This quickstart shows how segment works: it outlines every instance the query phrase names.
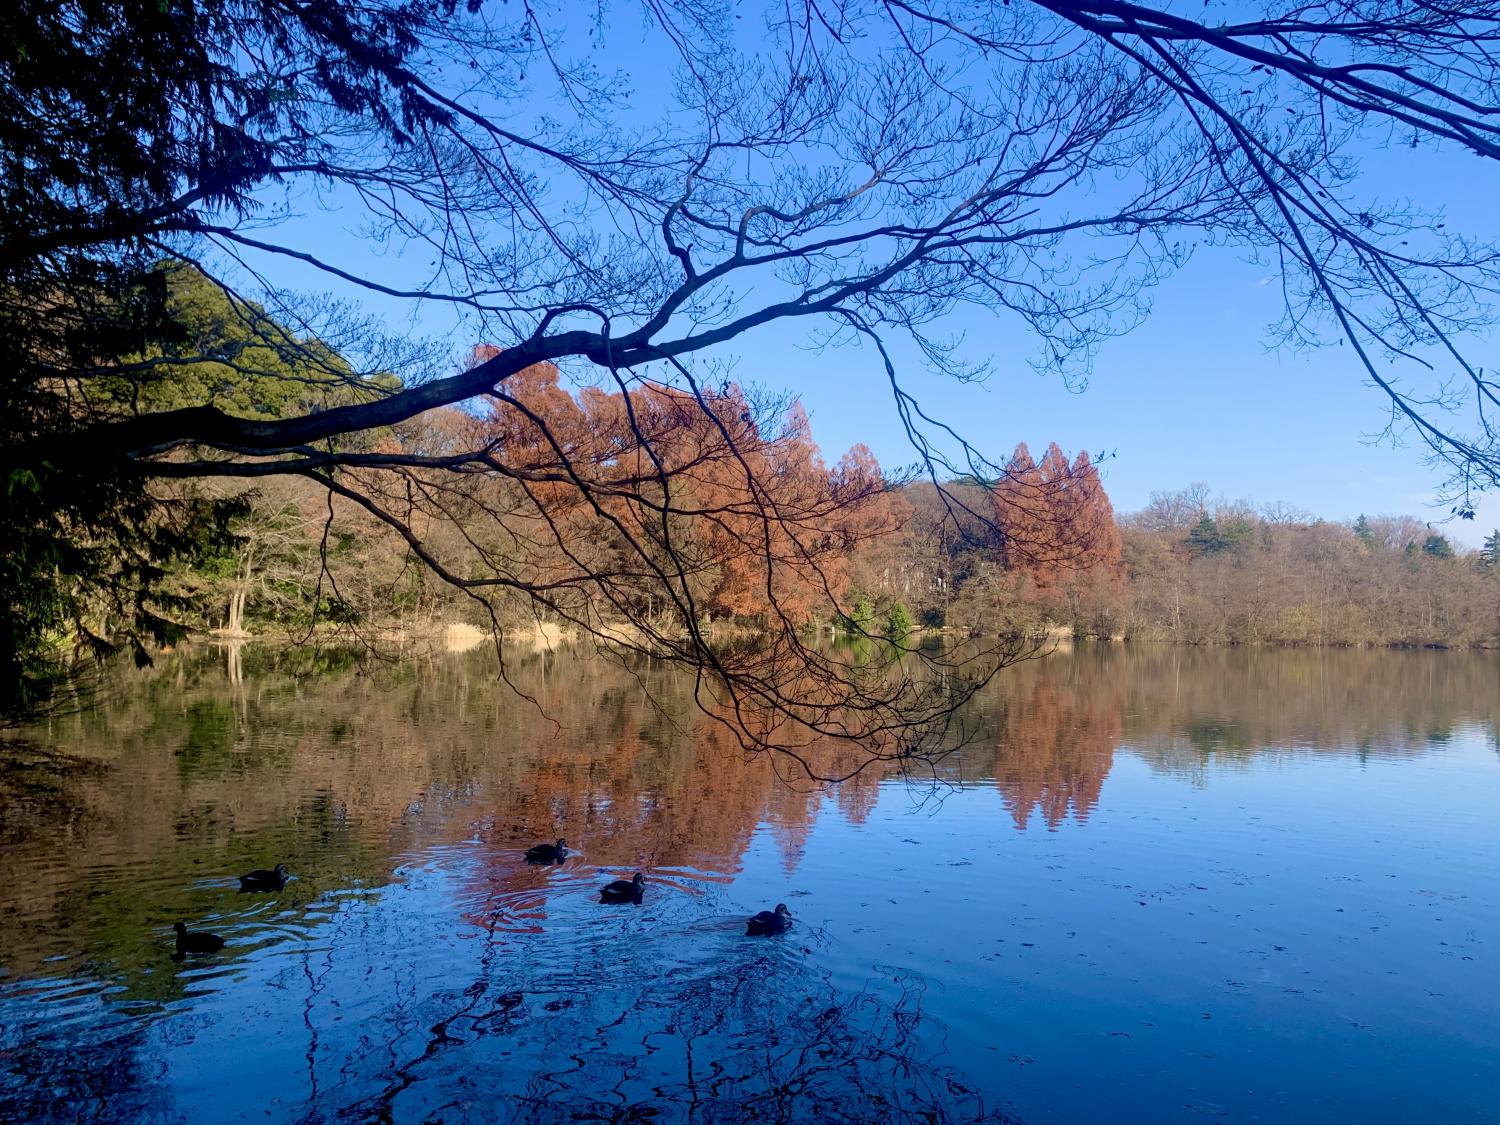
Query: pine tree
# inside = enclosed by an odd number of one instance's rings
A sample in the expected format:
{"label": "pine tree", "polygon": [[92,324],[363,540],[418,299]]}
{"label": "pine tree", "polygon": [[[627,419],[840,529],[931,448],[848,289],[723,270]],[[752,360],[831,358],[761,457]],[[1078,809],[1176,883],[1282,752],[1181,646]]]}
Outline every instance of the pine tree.
{"label": "pine tree", "polygon": [[1355,535],[1365,547],[1373,549],[1375,542],[1374,534],[1365,515],[1361,512],[1353,526],[1353,531]]}
{"label": "pine tree", "polygon": [[1500,529],[1496,529],[1490,536],[1486,538],[1479,553],[1479,564],[1482,569],[1488,572],[1494,572],[1498,563],[1500,563]]}
{"label": "pine tree", "polygon": [[1218,524],[1206,511],[1189,533],[1185,542],[1191,555],[1197,556],[1216,553],[1226,548],[1219,531]]}

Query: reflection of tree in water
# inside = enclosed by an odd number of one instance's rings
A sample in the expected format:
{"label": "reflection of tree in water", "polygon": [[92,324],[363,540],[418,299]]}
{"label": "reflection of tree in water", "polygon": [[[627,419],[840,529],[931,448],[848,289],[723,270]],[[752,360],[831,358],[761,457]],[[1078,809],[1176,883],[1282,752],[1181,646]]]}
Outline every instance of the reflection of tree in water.
{"label": "reflection of tree in water", "polygon": [[18,845],[44,832],[54,838],[85,829],[93,814],[77,789],[82,778],[100,778],[107,770],[98,762],[52,748],[44,748],[24,739],[0,737],[0,846]]}
{"label": "reflection of tree in water", "polygon": [[425,1043],[394,1070],[380,1091],[340,1110],[345,1120],[376,1121],[415,1120],[414,1109],[445,1122],[659,1121],[748,1122],[1017,1122],[941,1063],[942,1048],[921,1009],[925,985],[918,975],[898,971],[854,994],[841,994],[769,945],[755,943],[769,952],[706,972],[692,965],[665,970],[638,991],[619,989],[600,997],[551,995],[544,990],[497,992],[493,982],[481,979],[455,998],[452,1009],[432,1023]]}
{"label": "reflection of tree in water", "polygon": [[[306,1121],[335,1119],[350,1102],[349,1120],[618,1120],[691,1117],[703,1121],[981,1119],[982,1107],[938,1061],[935,1029],[921,1017],[920,981],[896,978],[844,996],[790,956],[807,938],[759,943],[701,923],[718,888],[733,878],[756,831],[767,829],[790,867],[827,795],[780,784],[765,759],[750,760],[684,702],[682,684],[647,667],[635,675],[559,652],[513,668],[541,710],[495,691],[493,671],[478,657],[425,670],[396,665],[379,682],[332,663],[326,678],[266,671],[246,649],[247,686],[226,691],[221,655],[174,658],[96,711],[54,721],[34,758],[13,758],[1,832],[11,876],[0,941],[13,976],[58,980],[81,963],[115,1002],[183,1000],[188,982],[164,964],[170,921],[221,914],[241,930],[222,963],[260,971],[254,936],[268,927],[313,926],[330,939],[320,970],[308,977],[305,1068],[301,1091],[277,1089]],[[1467,731],[1495,730],[1493,657],[1083,649],[1007,672],[965,716],[984,739],[942,764],[943,779],[993,779],[1019,828],[1088,817],[1121,743],[1155,768],[1186,772],[1267,753],[1435,753]],[[0,1032],[0,1120],[152,1120],[170,1098],[167,1037],[187,1023],[136,1021],[139,1007],[91,1010],[37,998]],[[336,908],[334,933],[323,929],[331,898],[359,885],[375,904],[396,877],[413,885],[412,856],[442,858],[440,908],[408,906],[410,933],[357,929],[382,912]],[[595,866],[660,873],[660,925],[611,929],[646,917],[585,915],[576,908],[597,885]],[[239,897],[230,874],[285,858],[301,877],[275,902]],[[521,862],[520,847],[560,834],[584,850],[579,865],[539,872]],[[837,803],[856,821],[875,806],[878,777],[868,773],[836,790]],[[456,918],[486,950],[479,963],[441,961]],[[351,997],[374,1007],[353,1040],[329,1012]],[[273,1012],[281,991],[236,994],[255,1016]],[[665,714],[642,699],[643,680],[668,707]],[[20,993],[0,992],[0,1017]]]}
{"label": "reflection of tree in water", "polygon": [[1125,714],[1125,741],[1151,763],[1175,770],[1191,770],[1195,763],[1247,760],[1266,753],[1329,751],[1367,756],[1410,755],[1442,748],[1461,727],[1490,720],[1497,697],[1492,654],[1308,649],[1190,649],[1145,645],[1109,658],[1083,657],[1089,680],[1116,684]]}
{"label": "reflection of tree in water", "polygon": [[[194,885],[201,878],[284,860],[301,876],[283,901],[304,902],[333,886],[389,882],[395,854],[479,838],[497,862],[485,878],[527,887],[535,874],[515,865],[517,847],[566,834],[594,865],[617,867],[675,866],[727,876],[734,872],[758,825],[769,824],[789,850],[804,836],[824,797],[816,787],[782,785],[766,759],[748,759],[717,724],[706,721],[682,698],[690,686],[658,669],[641,669],[638,677],[570,650],[517,662],[512,671],[541,706],[533,707],[498,689],[483,652],[431,672],[408,665],[388,670],[386,683],[336,665],[325,678],[273,672],[244,656],[253,689],[226,691],[221,653],[183,650],[147,674],[122,673],[123,689],[95,711],[72,717],[46,732],[52,741],[88,756],[55,787],[72,809],[41,809],[27,822],[10,860],[23,875],[9,891],[15,910],[0,918],[0,945],[13,950],[7,968],[46,973],[45,956],[86,950],[111,975],[124,970],[139,994],[139,963],[154,957],[157,933],[177,917],[246,907],[230,879],[217,895]],[[872,806],[878,777],[869,773],[841,789],[840,802]],[[660,708],[643,697],[643,680],[656,696]]]}
{"label": "reflection of tree in water", "polygon": [[[184,649],[145,674],[121,670],[116,692],[32,735],[39,757],[12,756],[0,783],[0,833],[14,877],[0,931],[12,971],[47,973],[45,956],[83,950],[111,976],[126,975],[135,993],[155,995],[138,977],[161,931],[179,915],[242,907],[229,884],[218,902],[193,884],[204,876],[287,859],[305,878],[293,886],[299,901],[336,886],[389,881],[394,854],[478,838],[498,860],[480,879],[521,891],[535,880],[514,864],[516,847],[567,834],[593,864],[613,868],[677,866],[710,877],[732,877],[758,825],[767,826],[791,869],[827,795],[781,784],[765,759],[751,760],[689,704],[691,684],[658,667],[625,670],[567,649],[515,658],[509,671],[539,707],[496,689],[492,652],[427,667],[408,663],[359,674],[338,651],[293,652],[286,667],[267,665],[265,651],[245,648],[246,687],[227,684],[221,652]],[[1117,744],[1159,768],[1206,779],[1205,765],[1323,749],[1363,756],[1431,750],[1469,723],[1495,723],[1493,658],[1483,654],[1324,653],[1080,647],[1075,653],[1011,668],[965,711],[966,727],[998,747],[992,755],[971,746],[941,764],[941,775],[971,783],[992,777],[1018,827],[1087,818],[1096,805]],[[856,822],[873,809],[880,779],[872,770],[836,788],[836,803]],[[822,765],[835,774],[847,764],[832,757]]]}
{"label": "reflection of tree in water", "polygon": [[1308,650],[1238,650],[1135,646],[1117,649],[1100,646],[1009,669],[977,703],[978,713],[992,723],[997,744],[992,773],[1019,828],[1025,829],[1035,813],[1051,828],[1072,816],[1081,824],[1096,806],[1116,748],[1125,746],[1152,766],[1207,782],[1207,767],[1247,763],[1263,755],[1332,752],[1364,758],[1440,751],[1466,726],[1494,730],[1495,685],[1492,655]]}
{"label": "reflection of tree in water", "polygon": [[0,1001],[0,1121],[48,1125],[52,1123],[133,1122],[144,1123],[175,1120],[169,1101],[157,1081],[162,1068],[153,1062],[145,1046],[150,1033],[146,1021],[124,1023],[112,1018],[86,1028],[73,1021],[41,1023],[16,1017],[9,1003]]}
{"label": "reflection of tree in water", "polygon": [[1120,695],[1099,682],[1052,679],[1035,675],[1018,679],[1005,699],[993,774],[1018,828],[1024,831],[1033,812],[1038,812],[1049,828],[1057,828],[1070,814],[1082,824],[1096,805],[1122,733],[1122,712]]}

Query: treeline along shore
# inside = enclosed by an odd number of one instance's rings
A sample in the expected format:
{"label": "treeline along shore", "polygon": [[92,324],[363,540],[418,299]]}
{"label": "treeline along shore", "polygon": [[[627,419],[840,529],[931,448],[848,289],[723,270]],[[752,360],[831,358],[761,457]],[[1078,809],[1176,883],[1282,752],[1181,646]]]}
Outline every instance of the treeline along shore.
{"label": "treeline along shore", "polygon": [[[832,614],[805,590],[776,607],[754,605],[752,584],[736,591],[721,577],[715,592],[735,597],[705,598],[704,623],[727,633],[753,632],[771,612],[794,610],[807,628],[845,637],[862,634],[906,640],[924,634],[1065,634],[1124,642],[1243,645],[1488,648],[1500,645],[1500,576],[1493,534],[1480,551],[1464,551],[1416,517],[1380,515],[1345,523],[1259,512],[1244,503],[1203,501],[1201,487],[1163,495],[1147,510],[1122,517],[1112,526],[1113,557],[1083,565],[1036,561],[1007,550],[1003,513],[985,512],[995,502],[989,489],[969,483],[897,485],[880,500],[900,515],[888,534],[861,542],[822,569],[835,577],[842,613]],[[322,554],[323,495],[294,484],[253,495],[239,553],[182,573],[194,610],[186,619],[198,634],[276,635],[321,629],[357,633],[362,628],[428,636],[455,622],[484,631],[489,614],[406,558],[404,547],[387,529],[351,511],[338,511],[336,549]],[[503,605],[496,619],[507,632],[552,640],[568,636],[568,624],[541,622],[526,608],[506,615]]]}
{"label": "treeline along shore", "polygon": [[[799,402],[741,386],[635,382],[568,388],[556,367],[539,363],[507,379],[491,396],[467,408],[444,407],[348,440],[341,475],[166,475],[152,482],[158,513],[212,513],[215,521],[153,554],[162,537],[143,533],[86,556],[92,582],[74,583],[67,614],[39,600],[35,609],[54,614],[57,651],[106,645],[122,617],[115,591],[125,576],[142,589],[159,637],[348,634],[364,639],[432,633],[439,626],[601,636],[647,623],[658,635],[693,622],[736,635],[774,627],[880,637],[1070,633],[1123,641],[1266,645],[1490,647],[1500,639],[1500,571],[1495,533],[1480,551],[1460,550],[1445,533],[1410,515],[1369,515],[1348,523],[1323,520],[1294,508],[1215,499],[1207,484],[1156,494],[1144,511],[1117,516],[1093,459],[1049,445],[1038,461],[1023,443],[991,476],[944,480],[884,469],[863,445],[826,461]],[[396,379],[352,378],[330,346],[297,337],[254,306],[232,307],[220,289],[186,266],[165,267],[178,343],[150,346],[151,381],[120,386],[121,409],[159,411],[206,402],[242,416],[309,412],[388,393]],[[80,529],[37,525],[31,571],[64,547],[79,550]],[[357,467],[365,447],[386,463],[380,475]],[[497,351],[479,346],[467,363]]]}

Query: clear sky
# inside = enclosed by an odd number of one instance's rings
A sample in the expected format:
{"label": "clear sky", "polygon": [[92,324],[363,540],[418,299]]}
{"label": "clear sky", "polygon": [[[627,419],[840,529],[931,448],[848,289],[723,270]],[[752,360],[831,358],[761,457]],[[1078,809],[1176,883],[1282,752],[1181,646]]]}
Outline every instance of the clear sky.
{"label": "clear sky", "polygon": [[[1038,374],[1025,361],[1033,350],[1012,324],[970,311],[944,327],[963,336],[967,355],[991,357],[997,371],[984,385],[961,385],[926,375],[910,349],[901,351],[901,377],[929,413],[950,424],[991,459],[1003,461],[1019,440],[1038,451],[1054,439],[1071,455],[1080,448],[1111,455],[1101,470],[1117,512],[1143,507],[1153,490],[1172,490],[1200,480],[1231,499],[1284,501],[1326,518],[1349,521],[1359,514],[1408,513],[1440,523],[1448,510],[1434,505],[1444,474],[1423,464],[1420,447],[1371,440],[1386,424],[1385,397],[1366,384],[1350,347],[1330,347],[1307,355],[1268,349],[1266,326],[1279,315],[1277,279],[1227,249],[1201,250],[1187,266],[1152,293],[1153,313],[1141,328],[1103,345],[1086,389],[1071,391],[1057,374]],[[811,413],[814,435],[830,461],[855,442],[865,442],[886,466],[913,461],[877,356],[866,347],[811,351],[811,324],[776,324],[737,340],[716,355],[734,361],[737,381],[796,390]],[[1500,198],[1500,168],[1462,153],[1371,151],[1365,171],[1371,191],[1387,199],[1410,198],[1446,209],[1450,229],[1493,239],[1500,235],[1493,201]],[[303,249],[348,267],[370,269],[398,282],[404,263],[375,257],[357,231],[358,215],[310,210],[290,226]],[[386,315],[393,331],[452,337],[455,359],[473,343],[447,310],[418,310],[360,293],[359,302]],[[1481,500],[1476,521],[1448,521],[1440,530],[1469,547],[1500,525],[1500,495]],[[331,289],[330,280],[284,260],[255,262],[274,280],[306,288]],[[1499,362],[1493,339],[1472,342],[1471,360],[1490,370]]]}
{"label": "clear sky", "polygon": [[[1054,439],[1071,455],[1081,448],[1111,455],[1101,472],[1117,512],[1138,511],[1156,490],[1173,490],[1199,480],[1231,499],[1286,502],[1328,519],[1351,520],[1361,514],[1415,514],[1465,546],[1475,547],[1500,524],[1500,494],[1481,498],[1474,521],[1450,519],[1450,506],[1436,502],[1444,471],[1425,465],[1421,443],[1380,438],[1388,420],[1387,396],[1368,382],[1351,348],[1336,345],[1306,353],[1272,348],[1268,327],[1281,313],[1276,278],[1232,250],[1210,247],[1152,293],[1152,313],[1142,326],[1103,345],[1085,389],[1073,392],[1057,374],[1038,373],[1025,361],[1031,350],[1025,338],[998,318],[969,314],[959,323],[968,351],[993,357],[997,373],[980,387],[921,376],[919,360],[909,354],[902,373],[931,415],[950,424],[991,458],[1003,459],[1019,440],[1038,451]],[[739,348],[741,378],[779,385],[791,371],[812,417],[815,436],[832,457],[857,440],[869,444],[884,465],[912,460],[875,356],[855,348],[817,354],[799,352],[789,328],[757,348],[750,340]],[[1451,229],[1500,241],[1500,168],[1462,153],[1372,150],[1365,162],[1370,189],[1384,199],[1409,199],[1443,210]],[[1489,371],[1500,365],[1500,350],[1492,336],[1468,341],[1470,360]]]}
{"label": "clear sky", "polygon": [[[1025,347],[1000,324],[974,318],[967,327],[969,343],[994,339],[997,373],[979,387],[921,377],[914,358],[907,370],[924,407],[993,457],[1003,458],[1017,441],[1026,441],[1036,452],[1054,439],[1071,454],[1080,448],[1112,455],[1101,470],[1117,512],[1142,508],[1153,490],[1170,490],[1200,480],[1232,499],[1283,500],[1329,519],[1350,520],[1359,514],[1407,513],[1439,522],[1449,509],[1433,506],[1443,473],[1423,465],[1419,447],[1371,440],[1386,425],[1385,396],[1365,383],[1350,348],[1331,347],[1307,355],[1267,348],[1266,325],[1277,315],[1273,285],[1261,285],[1263,273],[1226,252],[1203,254],[1156,292],[1151,317],[1131,334],[1105,343],[1085,390],[1071,392],[1057,374],[1038,374],[1020,357],[1007,363],[1005,354]],[[797,380],[821,445],[831,454],[863,439],[886,465],[912,459],[872,355],[858,351],[800,355],[785,337],[763,354],[740,348],[742,376],[777,384],[789,370],[805,373]],[[1486,497],[1474,522],[1454,521],[1440,530],[1473,547],[1500,523],[1500,497]]]}

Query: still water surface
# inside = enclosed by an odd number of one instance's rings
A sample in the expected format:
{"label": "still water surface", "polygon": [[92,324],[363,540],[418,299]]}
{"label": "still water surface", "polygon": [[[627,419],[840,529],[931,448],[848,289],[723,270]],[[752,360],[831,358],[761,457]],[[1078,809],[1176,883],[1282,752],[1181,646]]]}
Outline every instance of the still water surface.
{"label": "still water surface", "polygon": [[[482,656],[378,671],[276,666],[247,649],[243,683],[229,682],[222,653],[191,651],[118,681],[91,709],[31,733],[36,753],[9,756],[0,811],[0,1120],[136,1122],[873,1121],[1451,1122],[1500,1120],[1500,663],[1494,655],[1085,649],[1008,670],[973,716],[982,738],[946,764],[940,789],[870,773],[828,792],[781,782],[764,761],[747,761],[686,707],[669,673],[638,669],[667,707],[659,712],[621,669],[564,652],[536,655],[511,670],[541,710],[498,688]],[[223,954],[173,962],[171,924],[180,919],[228,938]],[[235,874],[282,860],[298,875],[279,895],[239,895]],[[643,868],[650,883],[642,906],[601,907],[596,887]],[[744,916],[786,901],[797,923],[784,938],[746,938]],[[520,849],[564,834],[579,853],[561,867],[527,867]]]}

